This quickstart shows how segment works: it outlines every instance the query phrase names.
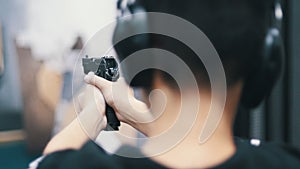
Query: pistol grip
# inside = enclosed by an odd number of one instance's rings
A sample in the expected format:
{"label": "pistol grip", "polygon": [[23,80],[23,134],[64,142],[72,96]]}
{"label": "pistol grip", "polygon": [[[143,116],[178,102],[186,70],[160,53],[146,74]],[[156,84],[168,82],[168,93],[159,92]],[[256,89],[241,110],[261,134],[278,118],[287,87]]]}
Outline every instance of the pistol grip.
{"label": "pistol grip", "polygon": [[105,129],[105,131],[117,131],[119,130],[120,122],[116,116],[116,115],[113,108],[111,107],[106,103],[106,111],[107,125]]}

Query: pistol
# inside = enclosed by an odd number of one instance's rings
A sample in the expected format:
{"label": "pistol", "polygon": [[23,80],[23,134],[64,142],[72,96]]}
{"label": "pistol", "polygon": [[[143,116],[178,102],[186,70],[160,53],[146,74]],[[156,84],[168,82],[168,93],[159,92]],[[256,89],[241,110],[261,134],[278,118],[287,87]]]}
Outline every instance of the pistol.
{"label": "pistol", "polygon": [[[86,74],[90,73],[88,72],[93,72],[98,76],[106,79],[107,80],[114,82],[119,78],[119,71],[118,64],[114,58],[115,57],[110,56],[106,56],[98,58],[89,57],[87,54],[86,57],[82,59],[82,63],[85,75]],[[120,122],[117,118],[115,113],[112,107],[110,107],[106,102],[106,109],[107,125],[105,130],[108,131],[115,131],[119,130]]]}

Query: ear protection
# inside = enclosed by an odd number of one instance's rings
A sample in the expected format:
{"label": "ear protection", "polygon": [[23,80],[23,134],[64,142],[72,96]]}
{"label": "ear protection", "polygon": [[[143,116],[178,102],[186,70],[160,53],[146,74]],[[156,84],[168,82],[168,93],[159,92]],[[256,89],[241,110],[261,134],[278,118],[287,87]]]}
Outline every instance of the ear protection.
{"label": "ear protection", "polygon": [[[269,28],[266,33],[263,49],[261,55],[262,59],[261,63],[257,65],[255,72],[245,79],[245,83],[241,99],[241,105],[247,108],[254,108],[269,94],[280,74],[282,67],[283,56],[284,54],[283,45],[280,32],[280,28],[282,16],[281,7],[279,3],[275,3],[273,20]],[[151,47],[151,40],[147,34],[133,36],[122,41],[117,44],[115,43],[117,38],[118,39],[129,32],[140,32],[136,30],[144,29],[143,30],[147,29],[148,22],[146,17],[142,18],[137,18],[133,17],[128,20],[119,19],[116,26],[113,39],[113,44],[115,44],[115,49],[120,60],[121,61],[129,55],[136,51]],[[145,11],[141,5],[135,2],[124,0],[119,0],[117,6],[121,15]],[[130,83],[131,86],[146,86],[143,84],[152,84],[148,82],[152,81],[153,72],[150,70],[139,73]],[[124,75],[126,75],[126,69],[123,68]]]}
{"label": "ear protection", "polygon": [[283,43],[280,32],[281,29],[282,11],[280,3],[275,3],[273,16],[271,16],[271,25],[267,32],[264,40],[264,44],[263,49],[261,55],[262,59],[260,64],[259,62],[255,72],[245,79],[245,83],[243,91],[241,98],[241,105],[247,108],[254,108],[259,105],[259,104],[265,97],[269,95],[272,89],[280,75],[283,65],[284,50]]}
{"label": "ear protection", "polygon": [[[151,43],[150,42],[150,38],[148,34],[138,34],[135,32],[145,32],[148,28],[147,16],[145,14],[144,16],[136,17],[133,16],[127,19],[122,18],[118,20],[114,33],[113,40],[114,47],[118,55],[119,60],[121,61],[131,54],[139,50],[145,49],[150,47]],[[130,74],[130,69],[126,69],[125,67],[121,67],[124,76],[127,83],[134,87],[151,87],[146,85],[152,84],[153,70],[145,70],[139,73],[133,78],[131,82],[129,82],[125,75]],[[117,7],[119,12],[119,16],[124,16],[132,14],[139,12],[146,12],[142,6],[133,0],[134,1],[126,0],[118,0]],[[123,36],[131,33],[136,34],[136,35],[125,39],[118,43],[116,43],[118,39],[122,39]]]}

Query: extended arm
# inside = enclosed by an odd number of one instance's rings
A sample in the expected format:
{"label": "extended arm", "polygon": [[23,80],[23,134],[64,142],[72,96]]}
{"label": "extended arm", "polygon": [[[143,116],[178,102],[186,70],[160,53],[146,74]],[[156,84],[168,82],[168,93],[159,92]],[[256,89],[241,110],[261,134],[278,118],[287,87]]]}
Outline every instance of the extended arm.
{"label": "extended arm", "polygon": [[105,108],[105,104],[104,99],[100,91],[92,85],[88,85],[84,93],[80,97],[80,103],[81,109],[77,116],[69,125],[50,140],[44,151],[44,154],[48,154],[57,151],[67,149],[77,149],[81,147],[87,140],[96,138],[102,129],[104,129],[106,125],[106,118],[104,115]]}

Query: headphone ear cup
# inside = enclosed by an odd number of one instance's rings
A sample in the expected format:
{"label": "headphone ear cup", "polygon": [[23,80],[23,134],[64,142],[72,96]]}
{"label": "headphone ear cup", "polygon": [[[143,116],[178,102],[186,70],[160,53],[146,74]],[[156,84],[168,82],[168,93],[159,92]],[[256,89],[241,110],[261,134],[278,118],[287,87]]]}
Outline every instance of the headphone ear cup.
{"label": "headphone ear cup", "polygon": [[[141,7],[137,6],[131,6],[131,10],[133,13],[133,15],[130,15],[119,18],[116,27],[114,31],[113,42],[114,47],[119,58],[120,62],[127,57],[137,51],[150,47],[150,38],[148,32],[148,26],[147,13]],[[122,68],[123,75],[127,83],[135,87],[147,86],[147,87],[151,84],[153,75],[152,70],[145,70],[138,73],[130,82],[130,78],[136,73],[131,69],[135,65],[122,65],[121,70]]]}
{"label": "headphone ear cup", "polygon": [[248,77],[245,81],[243,92],[241,98],[241,105],[247,108],[254,108],[260,104],[265,97],[269,95],[276,82],[280,75],[282,69],[284,52],[282,41],[278,28],[272,28],[268,30],[268,31],[266,36],[262,53],[262,62],[256,69],[254,74]]}
{"label": "headphone ear cup", "polygon": [[[139,10],[138,14],[129,15],[119,18],[118,18],[116,27],[115,28],[113,37],[113,41],[112,41],[117,53],[120,55],[120,61],[128,56],[123,54],[132,54],[130,53],[137,51],[137,50],[147,48],[147,47],[149,43],[149,37],[144,34],[141,35],[143,36],[138,36],[142,33],[147,32],[148,28],[147,15],[145,12],[139,12],[144,10]],[[122,40],[127,40],[127,43],[122,45],[118,45]]]}

